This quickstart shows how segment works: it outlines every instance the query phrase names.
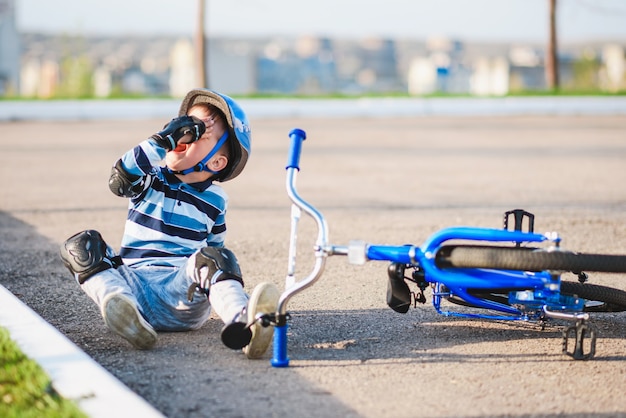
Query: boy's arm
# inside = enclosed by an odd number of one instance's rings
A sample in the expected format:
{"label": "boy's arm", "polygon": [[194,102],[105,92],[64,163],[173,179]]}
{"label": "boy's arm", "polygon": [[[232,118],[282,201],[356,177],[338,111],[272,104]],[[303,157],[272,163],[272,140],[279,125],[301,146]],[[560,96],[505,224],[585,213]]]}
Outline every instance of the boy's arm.
{"label": "boy's arm", "polygon": [[109,181],[109,188],[116,196],[132,198],[139,196],[151,183],[152,175],[160,163],[165,157],[167,151],[151,138],[144,141],[131,150],[124,154],[114,165],[111,170]]}
{"label": "boy's arm", "polygon": [[190,143],[199,139],[205,133],[205,126],[203,121],[193,116],[182,116],[173,119],[160,131],[156,133],[125,154],[115,164],[112,169],[109,184],[110,190],[118,196],[134,198],[140,195],[150,185],[151,177],[155,167],[164,159],[167,152],[175,148],[179,142],[184,143]]}

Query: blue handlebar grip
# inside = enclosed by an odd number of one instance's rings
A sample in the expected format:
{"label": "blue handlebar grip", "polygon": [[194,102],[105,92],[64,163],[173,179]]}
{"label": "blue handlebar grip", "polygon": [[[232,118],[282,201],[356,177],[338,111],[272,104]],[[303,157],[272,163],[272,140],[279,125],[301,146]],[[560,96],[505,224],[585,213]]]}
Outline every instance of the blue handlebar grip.
{"label": "blue handlebar grip", "polygon": [[289,367],[289,359],[287,356],[287,331],[288,325],[286,324],[282,326],[275,326],[274,332],[273,353],[273,357],[271,360],[271,365],[274,367]]}
{"label": "blue handlebar grip", "polygon": [[302,143],[306,138],[306,134],[304,130],[298,129],[294,129],[288,134],[291,139],[290,147],[288,156],[288,160],[286,168],[294,168],[299,170],[299,162],[301,151],[301,147]]}

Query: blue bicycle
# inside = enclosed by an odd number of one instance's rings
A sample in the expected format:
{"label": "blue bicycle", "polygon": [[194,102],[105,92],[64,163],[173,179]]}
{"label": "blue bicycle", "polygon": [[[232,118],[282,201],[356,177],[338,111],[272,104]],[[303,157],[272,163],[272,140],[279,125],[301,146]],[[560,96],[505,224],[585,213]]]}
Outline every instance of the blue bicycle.
{"label": "blue bicycle", "polygon": [[[289,316],[286,308],[290,298],[315,283],[322,276],[328,256],[347,256],[350,264],[363,264],[368,261],[388,261],[387,275],[388,281],[386,300],[389,307],[398,313],[406,313],[410,307],[427,301],[425,294],[427,289],[431,289],[433,306],[441,315],[483,319],[536,321],[540,322],[552,319],[570,320],[574,324],[563,331],[563,353],[577,360],[591,359],[595,355],[596,332],[589,323],[589,312],[613,312],[626,311],[626,291],[587,283],[587,272],[626,273],[626,256],[576,253],[560,248],[560,237],[555,233],[539,234],[534,232],[534,215],[518,208],[504,214],[504,229],[465,227],[447,228],[434,233],[421,245],[378,245],[354,240],[346,246],[331,245],[328,241],[328,227],[324,216],[314,207],[301,198],[296,191],[296,180],[303,141],[307,138],[304,130],[294,129],[289,134],[291,140],[287,165],[287,192],[292,202],[290,247],[286,288],[280,297],[276,313],[259,319],[265,326],[275,326],[272,366],[277,367],[289,366],[287,333]],[[313,218],[319,230],[314,248],[315,264],[309,275],[301,280],[295,278],[297,228],[302,211]],[[447,310],[441,305],[444,300],[473,309],[458,311]],[[577,275],[578,281],[561,281],[561,275],[567,271]]]}

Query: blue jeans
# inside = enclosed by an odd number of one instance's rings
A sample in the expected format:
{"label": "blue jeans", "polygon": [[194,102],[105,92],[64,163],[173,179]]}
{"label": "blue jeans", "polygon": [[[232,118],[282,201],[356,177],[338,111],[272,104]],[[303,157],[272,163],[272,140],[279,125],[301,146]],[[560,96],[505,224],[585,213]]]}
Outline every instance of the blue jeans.
{"label": "blue jeans", "polygon": [[102,309],[102,302],[107,295],[115,293],[123,294],[136,303],[138,310],[156,331],[182,331],[198,329],[206,322],[210,315],[212,306],[219,317],[225,322],[230,322],[246,305],[248,297],[240,283],[233,280],[227,280],[211,285],[209,299],[204,292],[194,291],[190,302],[188,294],[189,288],[198,282],[194,276],[195,254],[188,259],[181,259],[181,267],[145,266],[135,268],[124,265],[103,271],[86,280],[81,287],[90,298]]}

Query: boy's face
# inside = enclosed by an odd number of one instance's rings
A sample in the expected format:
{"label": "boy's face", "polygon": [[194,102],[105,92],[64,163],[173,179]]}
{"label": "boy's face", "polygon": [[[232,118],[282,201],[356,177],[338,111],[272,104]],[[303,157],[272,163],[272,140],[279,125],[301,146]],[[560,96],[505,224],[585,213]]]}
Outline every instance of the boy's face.
{"label": "boy's face", "polygon": [[[174,171],[181,171],[192,167],[201,161],[211,151],[225,131],[225,125],[217,113],[217,111],[211,112],[203,106],[194,106],[189,110],[188,115],[197,117],[205,123],[206,129],[205,133],[196,141],[190,144],[183,144],[179,142],[178,146],[173,150],[166,154],[165,161],[167,167]],[[211,161],[216,158],[225,156],[222,152],[218,151],[208,163],[210,168]]]}

